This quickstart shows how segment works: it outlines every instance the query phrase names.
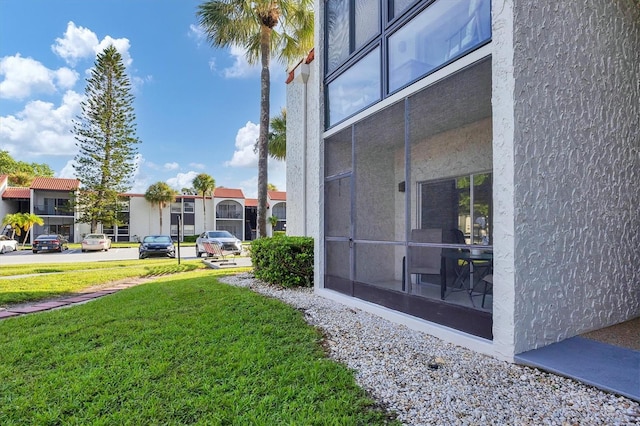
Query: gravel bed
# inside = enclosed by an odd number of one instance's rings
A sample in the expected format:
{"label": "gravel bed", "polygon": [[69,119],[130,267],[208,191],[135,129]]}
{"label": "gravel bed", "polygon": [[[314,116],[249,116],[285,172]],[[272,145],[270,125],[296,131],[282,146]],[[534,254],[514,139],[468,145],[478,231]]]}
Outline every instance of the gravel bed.
{"label": "gravel bed", "polygon": [[250,288],[261,294],[279,299],[303,312],[308,323],[321,329],[325,335],[329,356],[355,370],[358,384],[406,425],[640,425],[640,404],[626,398],[605,392],[572,380],[531,368],[512,364],[448,343],[424,333],[415,331],[372,314],[352,308],[314,294],[312,289],[286,289],[265,284],[248,273],[219,279],[228,284]]}

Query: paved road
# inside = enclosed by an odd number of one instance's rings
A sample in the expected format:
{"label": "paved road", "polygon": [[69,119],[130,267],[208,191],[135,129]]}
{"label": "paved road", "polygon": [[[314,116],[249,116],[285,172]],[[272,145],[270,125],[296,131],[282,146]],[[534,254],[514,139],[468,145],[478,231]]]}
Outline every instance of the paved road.
{"label": "paved road", "polygon": [[[34,254],[31,250],[20,250],[4,254],[0,254],[0,267],[4,265],[9,265],[33,263],[58,263],[81,262],[103,261],[110,260],[121,260],[138,259],[138,250],[136,246],[129,248],[112,248],[106,252],[90,252],[82,253],[80,249],[67,250],[61,253],[53,252],[46,252]],[[191,246],[187,247],[181,247],[180,252],[181,259],[196,259],[195,247]]]}

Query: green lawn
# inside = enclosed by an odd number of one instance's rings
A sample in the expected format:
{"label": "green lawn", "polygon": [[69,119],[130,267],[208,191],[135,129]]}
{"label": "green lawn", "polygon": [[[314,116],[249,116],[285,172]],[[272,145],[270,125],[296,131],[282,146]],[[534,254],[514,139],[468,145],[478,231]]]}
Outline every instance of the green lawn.
{"label": "green lawn", "polygon": [[76,293],[88,287],[128,278],[143,277],[176,273],[206,268],[201,260],[194,260],[184,261],[178,266],[176,259],[147,259],[143,261],[137,260],[76,263],[13,265],[0,267],[0,277],[11,277],[0,279],[0,307],[5,307],[12,304],[30,302]]}
{"label": "green lawn", "polygon": [[221,271],[208,270],[187,272],[166,277],[70,308],[0,320],[0,425],[38,424],[163,425],[195,424],[220,425],[365,425],[394,424],[383,411],[375,408],[373,403],[355,383],[352,372],[327,358],[320,346],[322,335],[304,322],[301,313],[277,300],[266,298],[249,290],[221,284],[215,278]]}

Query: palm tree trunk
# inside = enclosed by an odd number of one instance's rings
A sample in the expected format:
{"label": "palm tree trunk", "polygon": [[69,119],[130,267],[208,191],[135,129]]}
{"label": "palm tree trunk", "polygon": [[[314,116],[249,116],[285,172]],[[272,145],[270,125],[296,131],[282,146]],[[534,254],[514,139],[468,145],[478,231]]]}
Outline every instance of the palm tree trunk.
{"label": "palm tree trunk", "polygon": [[159,204],[159,221],[160,229],[159,234],[162,234],[162,206],[163,205]]}
{"label": "palm tree trunk", "polygon": [[270,43],[271,29],[263,24],[261,27],[261,63],[262,67],[261,74],[260,124],[258,146],[258,200],[257,219],[258,237],[267,237],[267,195],[268,173],[268,140],[269,124],[270,102],[270,74],[269,70],[270,56]]}

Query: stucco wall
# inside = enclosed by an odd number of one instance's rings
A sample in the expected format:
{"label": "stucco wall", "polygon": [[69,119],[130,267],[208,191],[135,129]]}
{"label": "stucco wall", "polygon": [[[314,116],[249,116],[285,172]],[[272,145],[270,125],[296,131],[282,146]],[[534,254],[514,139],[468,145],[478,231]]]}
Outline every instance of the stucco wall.
{"label": "stucco wall", "polygon": [[319,220],[320,178],[321,174],[320,163],[319,85],[316,59],[309,64],[301,63],[294,70],[294,78],[287,86],[287,234],[311,236],[317,240],[319,236]]}
{"label": "stucco wall", "polygon": [[633,0],[537,1],[513,0],[514,92],[514,225],[515,353],[546,345],[583,332],[613,324],[640,315],[640,215],[640,135],[640,10]]}

